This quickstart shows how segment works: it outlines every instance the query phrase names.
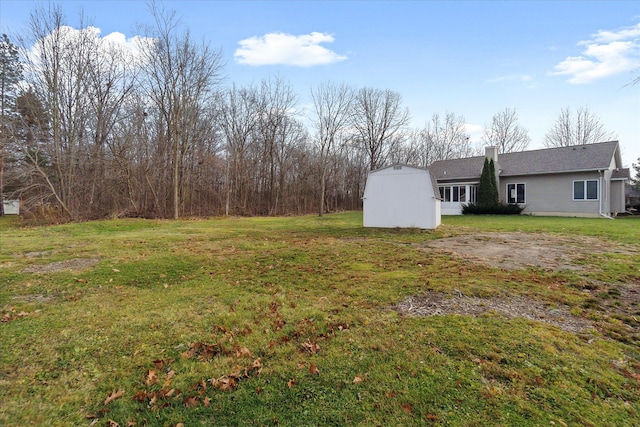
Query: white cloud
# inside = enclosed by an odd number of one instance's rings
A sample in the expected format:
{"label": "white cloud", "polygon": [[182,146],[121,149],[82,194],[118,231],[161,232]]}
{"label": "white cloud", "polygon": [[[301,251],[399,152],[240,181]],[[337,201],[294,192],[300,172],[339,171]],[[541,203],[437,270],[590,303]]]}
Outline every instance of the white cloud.
{"label": "white cloud", "polygon": [[569,76],[568,82],[574,84],[583,84],[624,72],[628,72],[640,67],[640,22],[634,26],[613,31],[600,30],[589,40],[579,42],[578,46],[585,46],[581,56],[571,56],[556,65],[549,75],[564,75]]}
{"label": "white cloud", "polygon": [[59,40],[66,48],[74,49],[77,43],[91,42],[98,51],[103,50],[118,50],[122,55],[122,59],[123,64],[141,64],[141,48],[153,42],[153,39],[137,36],[127,39],[125,35],[119,32],[114,32],[102,37],[100,28],[90,26],[83,29],[78,29],[68,26],[62,26],[57,30],[59,34],[53,33],[46,36],[41,40],[32,46],[28,55],[31,61],[36,65],[40,64],[41,52],[43,45],[49,47],[55,42],[56,36],[59,36]]}
{"label": "white cloud", "polygon": [[153,40],[143,37],[137,36],[127,39],[123,33],[117,32],[113,32],[103,37],[104,42],[113,45],[118,46],[129,51],[133,52],[137,52],[140,48],[141,44],[144,44],[146,39],[146,41]]}
{"label": "white cloud", "polygon": [[593,37],[594,41],[601,43],[606,43],[614,41],[636,39],[640,38],[640,23],[635,25],[635,26],[618,30],[619,31],[611,31],[601,30],[596,33]]}
{"label": "white cloud", "polygon": [[[59,44],[60,51],[63,56],[74,55],[79,43],[91,43],[90,47],[100,54],[108,52],[115,55],[116,65],[122,67],[138,67],[144,65],[145,59],[141,49],[153,43],[155,39],[138,36],[128,38],[120,32],[114,32],[102,37],[100,28],[91,26],[81,29],[77,29],[69,26],[63,25],[34,44],[26,54],[33,67],[33,71],[37,71],[42,64],[42,48],[52,49],[53,44]],[[72,63],[62,60],[66,64]]]}
{"label": "white cloud", "polygon": [[334,37],[328,34],[315,32],[309,34],[297,36],[283,33],[270,33],[260,37],[253,37],[239,41],[239,47],[235,52],[234,56],[237,62],[253,66],[272,65],[280,64],[307,67],[330,64],[348,59],[345,55],[340,55],[320,45],[322,43],[330,43],[334,41]]}

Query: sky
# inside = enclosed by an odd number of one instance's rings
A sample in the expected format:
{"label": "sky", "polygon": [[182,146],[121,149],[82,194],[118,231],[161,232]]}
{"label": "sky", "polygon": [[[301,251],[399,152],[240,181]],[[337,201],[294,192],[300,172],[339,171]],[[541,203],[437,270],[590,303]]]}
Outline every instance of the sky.
{"label": "sky", "polygon": [[[163,1],[164,7],[175,11],[192,36],[221,51],[225,62],[226,85],[247,86],[276,75],[289,82],[300,97],[299,110],[308,111],[311,104],[310,92],[324,82],[344,83],[356,87],[367,87],[397,91],[411,114],[413,127],[420,128],[435,114],[453,113],[464,118],[472,143],[481,144],[484,127],[490,123],[493,115],[508,108],[517,110],[519,124],[527,130],[532,140],[528,149],[542,149],[544,137],[561,110],[568,107],[572,112],[587,107],[621,143],[623,166],[629,167],[640,159],[640,84],[631,83],[640,76],[640,1],[328,1],[186,1]],[[102,36],[129,41],[142,34],[139,28],[152,22],[147,1],[76,1],[57,1],[63,8],[68,25],[78,28],[82,21],[98,28]],[[0,33],[24,34],[28,27],[31,11],[44,3],[21,0],[0,0]]]}

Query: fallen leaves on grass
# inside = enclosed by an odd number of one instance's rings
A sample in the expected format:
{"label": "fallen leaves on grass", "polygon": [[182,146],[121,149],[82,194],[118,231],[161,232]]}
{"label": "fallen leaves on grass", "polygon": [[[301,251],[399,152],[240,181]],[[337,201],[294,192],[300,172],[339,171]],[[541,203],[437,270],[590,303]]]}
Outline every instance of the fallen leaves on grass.
{"label": "fallen leaves on grass", "polygon": [[352,382],[354,383],[352,384],[359,384],[363,382],[364,382],[364,377],[360,375],[356,375],[358,376],[355,376]]}
{"label": "fallen leaves on grass", "polygon": [[158,378],[157,371],[154,369],[148,369],[145,375],[144,381],[147,386],[150,386],[157,383],[158,382]]}
{"label": "fallen leaves on grass", "polygon": [[121,398],[124,394],[124,389],[120,389],[119,391],[113,390],[105,400],[103,405],[107,405],[116,400]]}
{"label": "fallen leaves on grass", "polygon": [[236,353],[236,357],[252,357],[252,354],[250,350],[246,347],[240,347],[236,345],[235,349]]}
{"label": "fallen leaves on grass", "polygon": [[184,406],[188,408],[195,407],[199,405],[199,400],[194,396],[190,396],[188,397],[187,397],[183,400]]}
{"label": "fallen leaves on grass", "polygon": [[302,348],[309,353],[313,355],[317,354],[320,350],[320,346],[316,343],[315,343],[310,340],[305,341],[307,342],[302,343]]}
{"label": "fallen leaves on grass", "polygon": [[435,415],[430,413],[426,413],[425,416],[427,420],[434,422],[439,421],[439,417]]}
{"label": "fallen leaves on grass", "polygon": [[[157,359],[152,362],[157,369],[147,369],[142,379],[146,389],[135,392],[132,399],[136,402],[144,404],[152,411],[156,411],[181,405],[187,408],[192,408],[200,406],[211,407],[210,393],[214,390],[225,392],[232,392],[237,388],[242,380],[256,376],[262,372],[263,364],[261,358],[256,358],[252,362],[235,366],[230,373],[221,376],[217,378],[203,379],[195,382],[184,392],[172,386],[173,381],[177,376],[176,371],[168,367],[168,363],[175,363],[173,359],[165,360]],[[230,357],[245,358],[252,354],[248,348],[238,346],[234,352],[223,352],[218,344],[205,344],[198,342],[191,345],[183,355],[184,359],[197,358],[200,362],[208,361],[215,354],[225,354]],[[162,389],[157,389],[162,382]]]}
{"label": "fallen leaves on grass", "polygon": [[327,326],[329,330],[333,333],[335,333],[335,330],[342,331],[347,330],[351,327],[349,323],[342,323],[338,322],[340,323],[327,323]]}
{"label": "fallen leaves on grass", "polygon": [[19,318],[27,317],[40,312],[40,310],[36,310],[30,313],[23,311],[19,311],[19,313],[15,307],[8,307],[6,312],[2,313],[0,318],[0,322],[5,323],[15,320]]}
{"label": "fallen leaves on grass", "polygon": [[313,375],[319,375],[320,372],[318,368],[317,368],[315,364],[311,363],[309,367],[309,373]]}
{"label": "fallen leaves on grass", "polygon": [[236,377],[232,376],[225,375],[225,376],[219,378],[212,381],[213,386],[217,389],[228,392],[234,390],[237,385]]}
{"label": "fallen leaves on grass", "polygon": [[221,345],[217,344],[207,344],[200,342],[195,342],[189,346],[189,349],[181,354],[181,358],[190,359],[196,357],[201,361],[208,361],[219,355],[229,355],[229,352],[222,347]]}

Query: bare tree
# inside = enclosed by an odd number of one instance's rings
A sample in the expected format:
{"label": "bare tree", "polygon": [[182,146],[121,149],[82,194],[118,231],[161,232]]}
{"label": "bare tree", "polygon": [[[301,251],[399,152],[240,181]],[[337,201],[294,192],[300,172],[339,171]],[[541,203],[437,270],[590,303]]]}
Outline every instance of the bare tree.
{"label": "bare tree", "polygon": [[571,112],[569,106],[561,110],[551,127],[544,137],[544,145],[547,147],[559,147],[566,146],[581,145],[607,141],[615,138],[615,134],[606,130],[601,120],[586,107],[579,108],[574,116]]}
{"label": "bare tree", "polygon": [[289,82],[278,76],[262,79],[259,95],[260,110],[259,115],[259,123],[256,131],[255,140],[260,151],[259,170],[259,179],[261,190],[258,195],[258,211],[262,214],[273,214],[276,210],[278,192],[277,185],[278,164],[277,160],[278,140],[282,138],[282,133],[295,114],[295,108],[298,98]]}
{"label": "bare tree", "polygon": [[2,34],[0,38],[0,216],[4,215],[4,174],[5,160],[9,136],[13,133],[11,123],[15,121],[15,101],[17,97],[18,85],[22,77],[22,64],[19,59],[18,50],[17,46],[11,42],[6,34]]}
{"label": "bare tree", "polygon": [[[113,214],[123,194],[119,194],[115,179],[119,174],[111,169],[114,153],[109,153],[107,149],[113,142],[116,126],[124,117],[126,110],[123,106],[134,90],[135,74],[131,57],[127,57],[123,48],[100,37],[99,30],[84,25],[82,16],[79,30],[67,25],[61,8],[52,6],[36,8],[31,15],[31,33],[22,38],[24,57],[28,59],[25,76],[29,91],[22,100],[23,119],[25,132],[31,133],[31,141],[22,154],[30,161],[31,189],[40,178],[41,204],[53,199],[68,219],[95,218]],[[34,110],[42,113],[33,115]],[[46,187],[48,195],[43,194]]]}
{"label": "bare tree", "polygon": [[355,96],[352,125],[354,129],[355,137],[368,155],[370,171],[379,168],[387,161],[388,154],[396,144],[400,143],[405,135],[404,131],[410,119],[409,110],[402,107],[402,99],[400,94],[396,92],[365,87],[359,90]]}
{"label": "bare tree", "polygon": [[253,87],[239,89],[234,86],[221,95],[218,102],[219,108],[218,118],[224,135],[225,141],[226,170],[225,175],[225,214],[229,216],[231,208],[234,212],[246,211],[249,195],[249,159],[248,159],[250,144],[258,126],[259,110],[258,95],[257,90]]}
{"label": "bare tree", "polygon": [[[36,97],[43,102],[44,110],[49,116],[50,136],[35,147],[35,151],[25,152],[51,195],[67,218],[78,220],[83,203],[82,193],[87,186],[79,174],[86,160],[89,99],[86,84],[91,66],[90,57],[94,47],[92,43],[93,33],[87,29],[77,31],[66,25],[62,10],[58,7],[51,6],[47,9],[40,8],[33,11],[31,15],[31,36],[35,39],[33,43],[23,41],[23,46],[30,52],[25,55],[29,60],[26,65],[26,78]],[[52,168],[44,168],[42,162],[43,157],[48,158]]]}
{"label": "bare tree", "polygon": [[432,116],[431,121],[427,122],[419,135],[422,165],[427,166],[436,161],[469,157],[475,153],[469,142],[469,135],[466,131],[464,116],[457,116],[453,113],[447,112],[443,121],[437,113]]}
{"label": "bare tree", "polygon": [[[114,136],[114,129],[119,121],[125,120],[124,115],[126,111],[124,105],[134,92],[135,76],[134,59],[131,54],[117,45],[100,38],[96,36],[89,40],[93,45],[89,48],[89,66],[85,82],[88,99],[89,112],[87,131],[91,138],[86,166],[90,184],[87,189],[88,208],[92,210],[94,215],[102,211],[106,214],[111,214],[108,207],[117,205],[117,200],[126,195],[107,191],[111,186],[108,182],[112,180],[110,175],[109,164],[112,158],[107,153],[108,144]],[[121,164],[125,169],[129,165]]]}
{"label": "bare tree", "polygon": [[181,177],[183,170],[185,157],[198,137],[203,137],[197,132],[200,120],[204,118],[202,114],[216,84],[220,82],[223,64],[221,52],[213,50],[205,43],[198,45],[192,41],[188,30],[181,31],[176,14],[157,7],[153,2],[150,9],[156,25],[149,32],[149,36],[154,39],[154,43],[141,45],[147,66],[145,81],[145,87],[148,95],[157,110],[162,130],[162,139],[171,155],[172,215],[176,220],[180,215],[181,189],[182,182]]}
{"label": "bare tree", "polygon": [[423,164],[421,157],[421,153],[420,130],[416,129],[408,129],[403,132],[402,143],[396,145],[389,153],[389,159],[391,163],[398,164],[414,165],[418,166]]}
{"label": "bare tree", "polygon": [[308,140],[308,132],[304,125],[295,117],[290,115],[286,116],[274,141],[274,158],[276,174],[275,192],[270,214],[275,215],[282,214],[287,211],[286,206],[290,196],[293,192],[288,177],[292,177],[300,166],[296,163],[297,155]]}
{"label": "bare tree", "polygon": [[500,153],[506,153],[522,151],[526,149],[531,141],[527,130],[518,124],[518,116],[515,109],[505,108],[504,110],[494,115],[492,119],[491,125],[485,128],[483,139],[487,145],[497,146]]}
{"label": "bare tree", "polygon": [[320,177],[319,188],[319,216],[323,216],[325,210],[326,180],[329,160],[333,153],[337,144],[341,143],[340,139],[345,137],[345,133],[350,122],[350,117],[354,92],[352,88],[344,84],[339,85],[330,82],[319,85],[317,89],[311,92],[314,105],[315,118],[312,123],[315,133],[313,141],[319,151],[319,171]]}

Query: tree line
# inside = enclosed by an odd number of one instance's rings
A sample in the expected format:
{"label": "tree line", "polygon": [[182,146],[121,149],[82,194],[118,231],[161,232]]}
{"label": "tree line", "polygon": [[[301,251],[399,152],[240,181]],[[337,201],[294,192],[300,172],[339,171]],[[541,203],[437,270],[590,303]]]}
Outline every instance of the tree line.
{"label": "tree line", "polygon": [[[410,128],[410,115],[399,93],[386,89],[353,86],[327,81],[310,90],[313,107],[308,115],[299,113],[299,96],[282,76],[267,76],[260,83],[242,87],[227,83],[223,77],[224,63],[222,52],[205,42],[196,42],[174,13],[151,4],[152,25],[142,28],[134,50],[100,36],[96,28],[81,23],[79,31],[67,25],[60,6],[38,7],[31,13],[29,30],[14,41],[4,34],[0,40],[0,94],[2,99],[0,137],[0,197],[21,198],[24,212],[65,221],[127,216],[171,218],[220,215],[276,215],[360,209],[367,172],[396,162],[427,167],[434,161],[480,155],[482,148],[471,146],[463,117],[452,113],[434,114],[420,130]],[[544,144],[555,145],[596,142],[608,135],[597,118],[586,109],[579,110],[577,121],[564,109],[548,134]],[[527,130],[519,124],[515,109],[507,108],[494,115],[484,134],[485,143],[498,146],[501,153],[526,149],[530,141]]]}

